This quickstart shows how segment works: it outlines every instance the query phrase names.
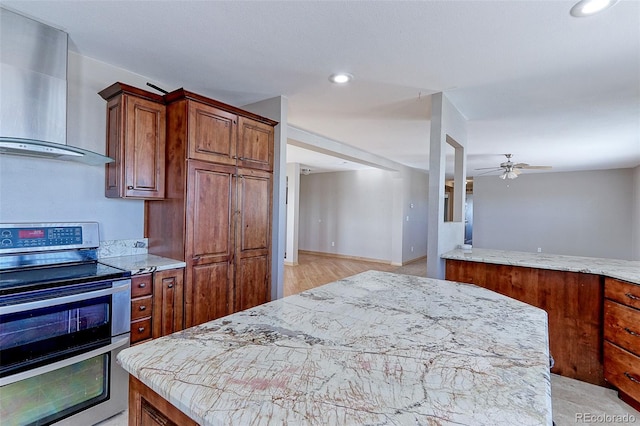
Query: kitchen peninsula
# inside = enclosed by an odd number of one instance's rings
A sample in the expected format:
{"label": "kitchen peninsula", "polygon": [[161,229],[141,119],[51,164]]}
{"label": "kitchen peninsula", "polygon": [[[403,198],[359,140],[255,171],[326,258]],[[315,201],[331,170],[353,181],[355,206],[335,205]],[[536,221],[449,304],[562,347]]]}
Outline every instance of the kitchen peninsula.
{"label": "kitchen peninsula", "polygon": [[547,317],[544,311],[479,287],[405,275],[369,271],[354,276],[181,331],[122,351],[117,359],[131,375],[130,425],[139,425],[144,420],[159,423],[169,418],[180,424],[222,425],[249,424],[393,424],[552,425],[547,329]]}
{"label": "kitchen peninsula", "polygon": [[474,248],[470,251],[456,250],[446,253],[442,257],[446,259],[446,279],[480,286],[543,309],[548,313],[550,351],[556,362],[551,372],[602,386],[613,386],[618,389],[620,397],[635,408],[640,410],[640,261],[610,259],[483,249]]}

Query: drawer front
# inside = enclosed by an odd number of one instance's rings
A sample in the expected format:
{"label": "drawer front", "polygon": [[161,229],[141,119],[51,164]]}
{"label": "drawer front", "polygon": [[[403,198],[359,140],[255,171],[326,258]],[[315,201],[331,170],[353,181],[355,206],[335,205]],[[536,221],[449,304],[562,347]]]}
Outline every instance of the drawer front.
{"label": "drawer front", "polygon": [[152,300],[152,296],[148,296],[140,298],[131,300],[131,321],[146,317],[150,317],[152,314],[152,309],[153,305]]}
{"label": "drawer front", "polygon": [[638,285],[607,277],[605,279],[605,297],[619,303],[633,307],[640,310],[640,285]]}
{"label": "drawer front", "polygon": [[640,311],[606,299],[604,306],[604,338],[629,351],[640,356]]}
{"label": "drawer front", "polygon": [[130,339],[131,343],[135,343],[143,340],[150,339],[152,335],[152,325],[151,318],[148,318],[132,322],[131,325]]}
{"label": "drawer front", "polygon": [[628,395],[636,401],[640,401],[640,357],[636,356],[629,352],[624,350],[606,341],[604,343],[604,361],[605,379],[621,391]]}
{"label": "drawer front", "polygon": [[131,289],[131,295],[132,299],[143,296],[152,295],[152,274],[145,274],[145,275],[132,276]]}

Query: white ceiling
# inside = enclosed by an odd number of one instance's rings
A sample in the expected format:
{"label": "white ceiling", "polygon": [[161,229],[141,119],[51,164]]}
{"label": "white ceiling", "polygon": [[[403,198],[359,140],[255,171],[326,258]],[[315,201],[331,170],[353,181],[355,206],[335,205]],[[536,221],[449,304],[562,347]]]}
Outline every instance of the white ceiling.
{"label": "white ceiling", "polygon": [[[173,82],[178,86],[238,106],[279,95],[289,98],[289,124],[413,167],[428,169],[430,94],[443,90],[468,120],[468,174],[475,175],[474,168],[495,166],[505,159],[501,154],[514,153],[514,161],[553,166],[553,171],[585,170],[634,167],[640,164],[640,0],[623,0],[602,14],[586,18],[573,18],[568,13],[574,1],[305,1],[2,1],[3,6],[68,32],[72,51],[147,76],[155,82]],[[338,71],[350,72],[356,77],[348,87],[329,84],[328,75]],[[292,150],[287,161],[299,161],[313,169],[313,159],[300,157],[300,150]]]}

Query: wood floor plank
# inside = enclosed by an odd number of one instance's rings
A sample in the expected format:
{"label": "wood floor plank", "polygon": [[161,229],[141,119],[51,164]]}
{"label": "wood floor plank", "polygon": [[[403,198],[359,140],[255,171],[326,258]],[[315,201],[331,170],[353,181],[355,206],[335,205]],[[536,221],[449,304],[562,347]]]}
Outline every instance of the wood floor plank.
{"label": "wood floor plank", "polygon": [[390,264],[316,255],[305,253],[300,253],[298,257],[298,265],[293,266],[285,265],[284,278],[284,295],[287,296],[294,294],[353,275],[369,270],[373,270],[391,272],[398,270],[398,267]]}

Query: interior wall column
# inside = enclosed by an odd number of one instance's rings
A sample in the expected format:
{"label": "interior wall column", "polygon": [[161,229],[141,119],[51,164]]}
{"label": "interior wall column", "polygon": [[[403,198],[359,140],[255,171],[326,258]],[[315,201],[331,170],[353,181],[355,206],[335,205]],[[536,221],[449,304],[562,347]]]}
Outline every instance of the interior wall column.
{"label": "interior wall column", "polygon": [[[464,216],[465,172],[466,120],[443,93],[441,92],[432,95],[429,172],[427,257],[427,276],[431,278],[444,279],[445,275],[445,262],[440,256],[464,243]],[[445,154],[445,143],[454,146],[456,153],[455,158],[454,181],[454,222],[444,222],[444,196],[446,159]]]}
{"label": "interior wall column", "polygon": [[285,259],[284,263],[287,265],[298,265],[299,215],[300,178],[300,163],[287,163],[286,167],[287,169],[286,178],[287,182],[286,186],[287,190],[286,195],[286,242]]}

